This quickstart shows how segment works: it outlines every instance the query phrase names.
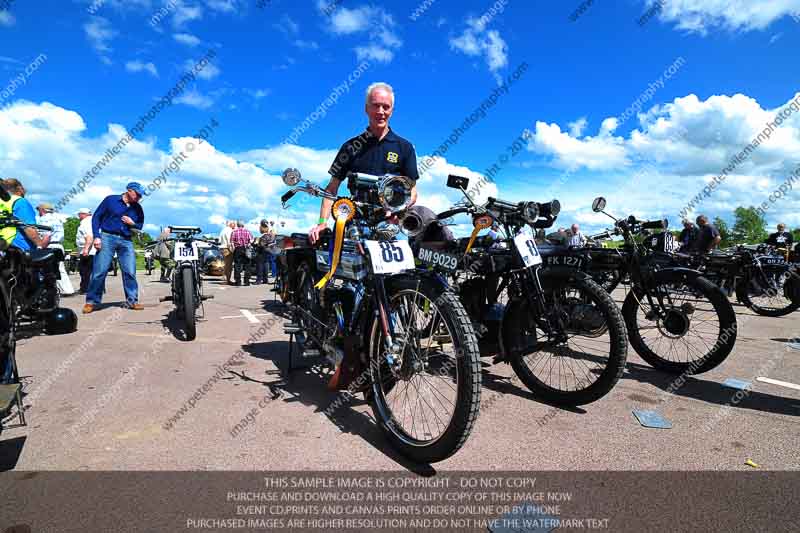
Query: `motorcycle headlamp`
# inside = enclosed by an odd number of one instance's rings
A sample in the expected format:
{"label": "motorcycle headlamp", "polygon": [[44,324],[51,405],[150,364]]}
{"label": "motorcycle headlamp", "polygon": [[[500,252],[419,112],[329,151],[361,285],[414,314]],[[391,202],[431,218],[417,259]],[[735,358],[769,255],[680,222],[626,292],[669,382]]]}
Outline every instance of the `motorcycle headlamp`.
{"label": "motorcycle headlamp", "polygon": [[403,176],[386,176],[379,181],[377,186],[378,192],[378,199],[381,206],[386,210],[393,213],[403,211],[410,206],[412,197],[411,191],[414,185],[412,180]]}
{"label": "motorcycle headlamp", "polygon": [[522,206],[522,216],[527,224],[534,224],[539,216],[539,205],[535,202],[524,202]]}
{"label": "motorcycle headlamp", "polygon": [[353,219],[355,215],[355,205],[350,199],[342,198],[335,202],[332,208],[332,215],[337,221],[341,219],[347,221],[349,221]]}

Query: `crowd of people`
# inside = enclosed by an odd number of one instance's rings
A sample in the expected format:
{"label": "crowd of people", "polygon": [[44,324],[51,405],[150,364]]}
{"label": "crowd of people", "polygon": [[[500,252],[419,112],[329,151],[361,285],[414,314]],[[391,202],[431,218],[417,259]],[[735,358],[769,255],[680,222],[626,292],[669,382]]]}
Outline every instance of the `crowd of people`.
{"label": "crowd of people", "polygon": [[243,221],[228,220],[219,235],[219,244],[224,260],[224,277],[227,283],[234,286],[250,286],[250,274],[247,265],[255,261],[255,284],[268,284],[270,275],[274,278],[277,274],[277,266],[276,257],[271,251],[276,242],[277,232],[274,221],[269,221],[262,219],[259,228],[259,236],[255,237],[245,226]]}

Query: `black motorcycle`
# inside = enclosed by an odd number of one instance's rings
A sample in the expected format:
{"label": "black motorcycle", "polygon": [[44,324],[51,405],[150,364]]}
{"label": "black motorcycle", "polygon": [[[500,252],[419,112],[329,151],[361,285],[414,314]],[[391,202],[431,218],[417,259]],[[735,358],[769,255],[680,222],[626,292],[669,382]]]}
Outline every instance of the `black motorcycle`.
{"label": "black motorcycle", "polygon": [[186,336],[186,340],[194,340],[196,336],[196,325],[198,317],[202,318],[204,314],[202,303],[206,300],[214,298],[203,294],[202,276],[199,267],[200,257],[197,242],[210,242],[194,236],[203,232],[199,227],[175,226],[169,226],[171,237],[161,242],[175,242],[173,256],[175,263],[171,280],[171,296],[161,297],[160,302],[171,301],[175,304],[175,317],[184,322]]}
{"label": "black motorcycle", "polygon": [[347,179],[350,197],[336,197],[308,181],[301,182],[298,170],[286,169],[282,180],[293,188],[281,197],[284,205],[299,191],[333,201],[334,232],[326,231],[313,246],[305,236],[297,235],[285,249],[286,287],[293,323],[286,326],[286,332],[294,334],[304,351],[321,355],[335,370],[327,388],[335,390],[363,391],[384,434],[398,451],[417,462],[436,462],[451,456],[464,445],[476,421],[480,404],[480,380],[479,357],[474,330],[460,301],[435,275],[416,272],[413,255],[407,241],[395,239],[400,227],[386,222],[385,212],[400,213],[410,204],[412,181],[400,176],[375,176],[351,173]]}
{"label": "black motorcycle", "polygon": [[622,309],[631,345],[642,358],[656,368],[672,373],[699,374],[710,370],[722,363],[732,350],[737,336],[736,315],[729,301],[716,285],[696,270],[674,266],[672,236],[666,230],[666,220],[641,221],[632,216],[625,219],[617,219],[605,212],[606,200],[601,197],[593,200],[592,211],[604,213],[615,221],[614,228],[604,233],[608,237],[622,235],[626,244],[622,249],[602,248],[586,248],[592,260],[586,270],[600,281],[620,280],[628,290]]}
{"label": "black motorcycle", "polygon": [[800,267],[787,261],[787,254],[766,245],[740,245],[729,251],[695,255],[677,255],[675,261],[696,268],[717,285],[729,296],[736,295],[737,300],[756,313],[763,316],[776,317],[787,315],[800,308]]}
{"label": "black motorcycle", "polygon": [[[617,306],[605,291],[574,266],[583,258],[566,250],[550,248],[545,253],[537,247],[531,230],[552,227],[561,208],[557,200],[548,203],[522,202],[515,203],[492,198],[484,205],[476,205],[467,194],[468,179],[450,175],[447,186],[463,191],[466,201],[437,216],[435,220],[419,215],[406,217],[403,224],[411,239],[421,263],[447,277],[457,292],[479,334],[481,356],[494,356],[494,363],[509,363],[522,382],[537,396],[550,403],[575,406],[596,401],[610,391],[623,373],[627,354],[627,339],[624,321]],[[462,212],[471,215],[474,228],[472,237],[463,239],[443,238],[443,221]],[[496,224],[500,226],[495,236],[477,238],[478,231]]]}

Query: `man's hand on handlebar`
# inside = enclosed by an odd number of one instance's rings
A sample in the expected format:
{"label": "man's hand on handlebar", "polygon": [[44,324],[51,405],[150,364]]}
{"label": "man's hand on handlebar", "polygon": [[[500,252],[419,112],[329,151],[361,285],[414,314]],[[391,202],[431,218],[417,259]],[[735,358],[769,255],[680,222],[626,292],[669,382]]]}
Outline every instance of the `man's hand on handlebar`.
{"label": "man's hand on handlebar", "polygon": [[327,223],[322,223],[313,227],[309,230],[308,235],[311,244],[315,244],[319,237],[321,232],[328,228]]}

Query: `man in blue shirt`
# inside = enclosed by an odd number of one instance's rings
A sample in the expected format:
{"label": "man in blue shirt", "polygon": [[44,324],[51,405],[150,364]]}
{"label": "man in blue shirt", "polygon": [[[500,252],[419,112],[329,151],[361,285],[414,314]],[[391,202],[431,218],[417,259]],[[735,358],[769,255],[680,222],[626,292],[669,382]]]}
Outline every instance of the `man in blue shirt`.
{"label": "man in blue shirt", "polygon": [[115,252],[119,260],[127,307],[134,310],[142,310],[143,306],[138,301],[138,284],[136,278],[136,259],[132,239],[132,229],[142,230],[144,222],[144,212],[139,202],[146,192],[139,182],[129,182],[126,187],[126,192],[121,195],[112,195],[105,198],[95,211],[92,220],[92,227],[94,238],[93,246],[98,250],[94,260],[92,274],[83,311],[84,315],[90,313],[101,303],[105,285],[105,280]]}
{"label": "man in blue shirt", "polygon": [[[24,198],[26,192],[22,183],[16,179],[11,178],[3,180],[3,187],[11,194],[20,198],[13,198],[12,215],[23,222],[29,224],[36,224],[36,213],[32,205],[28,200]],[[40,238],[38,231],[33,228],[25,227],[27,228],[17,230],[16,235],[12,241],[11,245],[23,251],[29,251],[38,247],[45,248],[49,245],[50,239],[50,234]]]}

